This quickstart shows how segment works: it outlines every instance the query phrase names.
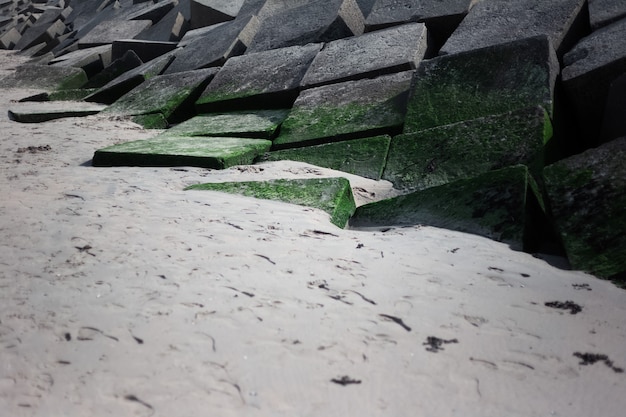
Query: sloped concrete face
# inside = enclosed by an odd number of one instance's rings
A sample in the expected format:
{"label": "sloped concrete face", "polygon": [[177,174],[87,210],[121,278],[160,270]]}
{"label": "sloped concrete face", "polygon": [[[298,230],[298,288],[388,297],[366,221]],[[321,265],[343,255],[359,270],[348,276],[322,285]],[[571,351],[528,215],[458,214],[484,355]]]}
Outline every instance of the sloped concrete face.
{"label": "sloped concrete face", "polygon": [[626,2],[619,0],[589,0],[588,3],[590,23],[592,30],[596,30],[611,23],[615,22],[626,17]]}
{"label": "sloped concrete face", "polygon": [[126,39],[134,37],[152,25],[151,20],[132,20],[130,21],[117,21],[113,22],[109,21],[104,22],[94,28],[79,41],[79,48],[86,48],[108,44],[109,44],[118,39]]}
{"label": "sloped concrete face", "polygon": [[26,106],[22,104],[18,109],[10,109],[8,113],[9,119],[23,123],[36,123],[68,117],[82,117],[99,113],[106,107],[104,105],[88,104],[77,102],[63,103],[34,103]]}
{"label": "sloped concrete face", "polygon": [[235,19],[245,0],[190,0],[191,17],[190,24],[191,29],[195,29]]}
{"label": "sloped concrete face", "polygon": [[81,68],[67,67],[52,67],[45,65],[22,65],[14,73],[4,78],[0,79],[0,88],[7,88],[17,87],[26,88],[34,88],[43,89],[49,91],[73,89],[81,87],[88,80],[86,74]]}
{"label": "sloped concrete face", "polygon": [[626,227],[626,194],[624,190],[626,186],[626,137],[625,137],[558,162],[545,168],[544,174],[550,210],[573,268],[585,270],[603,278],[626,278],[626,235],[624,231]]}
{"label": "sloped concrete face", "polygon": [[390,26],[395,25],[399,23],[412,21],[423,22],[433,19],[442,20],[452,20],[451,24],[458,23],[462,17],[466,15],[474,2],[473,0],[445,0],[435,1],[413,0],[377,0],[374,4],[366,20],[366,26],[368,31]]}

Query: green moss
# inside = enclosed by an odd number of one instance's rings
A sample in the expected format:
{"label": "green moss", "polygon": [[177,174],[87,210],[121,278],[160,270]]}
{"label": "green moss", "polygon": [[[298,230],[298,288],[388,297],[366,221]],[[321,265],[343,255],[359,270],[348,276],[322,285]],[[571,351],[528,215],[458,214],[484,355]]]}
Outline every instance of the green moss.
{"label": "green moss", "polygon": [[344,178],[324,178],[320,179],[302,179],[288,180],[282,179],[263,182],[241,182],[197,184],[186,188],[186,190],[201,190],[218,191],[239,194],[252,197],[280,201],[317,208],[323,210],[331,215],[331,222],[337,226],[343,228],[355,209],[355,205],[349,181]]}
{"label": "green moss", "polygon": [[168,127],[168,123],[163,114],[159,113],[155,113],[151,114],[147,114],[134,116],[130,117],[132,121],[140,125],[146,129],[165,129]]}
{"label": "green moss", "polygon": [[60,81],[56,89],[57,90],[72,90],[81,88],[85,84],[88,82],[88,78],[84,70],[80,69],[75,72],[75,73],[66,77]]}

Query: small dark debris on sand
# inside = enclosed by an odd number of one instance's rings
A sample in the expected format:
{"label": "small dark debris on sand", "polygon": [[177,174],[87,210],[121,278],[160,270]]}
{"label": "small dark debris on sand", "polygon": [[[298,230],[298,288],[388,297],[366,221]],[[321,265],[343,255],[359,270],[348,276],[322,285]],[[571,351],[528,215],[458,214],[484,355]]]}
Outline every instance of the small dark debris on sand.
{"label": "small dark debris on sand", "polygon": [[582,311],[582,306],[581,306],[577,304],[572,301],[567,301],[563,302],[557,301],[550,301],[552,302],[547,302],[546,301],[545,306],[558,309],[570,310],[570,314],[574,315]]}
{"label": "small dark debris on sand", "polygon": [[50,145],[42,145],[40,146],[30,146],[22,148],[18,148],[17,153],[35,153],[49,151],[52,149]]}
{"label": "small dark debris on sand", "polygon": [[362,380],[357,380],[345,375],[344,376],[337,378],[335,378],[331,379],[331,382],[344,386],[352,384],[361,384]]}
{"label": "small dark debris on sand", "polygon": [[607,355],[604,354],[586,353],[575,352],[573,355],[581,359],[581,362],[579,362],[579,365],[585,365],[583,366],[594,364],[597,362],[604,362],[606,366],[607,366],[617,373],[623,373],[624,369],[614,366],[613,361],[609,359]]}
{"label": "small dark debris on sand", "polygon": [[422,344],[429,347],[426,348],[426,350],[435,353],[439,352],[440,350],[444,350],[443,344],[458,343],[458,339],[454,339],[446,340],[438,338],[439,337],[429,336],[426,341]]}

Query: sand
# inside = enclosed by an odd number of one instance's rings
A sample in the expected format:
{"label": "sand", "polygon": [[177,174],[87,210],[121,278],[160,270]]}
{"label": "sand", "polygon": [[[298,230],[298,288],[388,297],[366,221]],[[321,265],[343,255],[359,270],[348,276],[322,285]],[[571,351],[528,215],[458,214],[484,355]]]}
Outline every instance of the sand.
{"label": "sand", "polygon": [[[215,171],[196,168],[93,168],[89,163],[95,149],[156,134],[127,121],[91,116],[24,125],[7,119],[7,110],[21,106],[13,101],[37,92],[12,89],[0,93],[0,416],[439,416],[623,416],[626,403],[626,345],[626,292],[584,273],[565,270],[560,259],[513,251],[506,245],[480,237],[426,226],[346,231],[333,226],[325,212],[304,207],[206,191],[183,191],[184,186],[204,182],[346,175],[360,204],[394,194],[391,185],[298,163],[280,162]],[[0,54],[0,76],[20,62],[13,54]]]}

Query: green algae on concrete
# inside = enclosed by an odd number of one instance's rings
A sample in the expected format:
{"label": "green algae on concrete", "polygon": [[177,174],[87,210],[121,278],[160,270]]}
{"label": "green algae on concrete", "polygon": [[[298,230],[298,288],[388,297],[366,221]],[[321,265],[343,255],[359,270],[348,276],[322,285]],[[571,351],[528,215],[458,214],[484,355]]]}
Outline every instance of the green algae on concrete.
{"label": "green algae on concrete", "polygon": [[626,163],[626,136],[598,147],[560,161],[546,167],[543,171],[549,209],[569,260],[573,268],[583,270],[603,278],[614,279],[626,285]]}
{"label": "green algae on concrete", "polygon": [[461,180],[381,201],[360,206],[350,221],[351,227],[371,227],[401,225],[415,225],[420,224],[444,228],[479,235],[510,244],[512,248],[519,250],[530,246],[534,243],[526,241],[526,229],[532,228],[532,223],[527,216],[528,205],[534,204],[536,186],[526,166],[518,165],[484,173],[472,178]]}
{"label": "green algae on concrete", "polygon": [[367,138],[350,140],[307,147],[287,149],[267,153],[261,157],[261,161],[271,161],[288,160],[304,162],[314,165],[341,171],[360,176],[377,180],[381,179],[382,173],[384,169],[391,137],[384,135]]}
{"label": "green algae on concrete", "polygon": [[169,125],[167,119],[160,113],[151,113],[153,114],[148,114],[132,116],[130,118],[131,121],[140,125],[146,129],[166,129]]}
{"label": "green algae on concrete", "polygon": [[528,165],[533,174],[539,175],[543,167],[544,147],[552,135],[551,121],[542,107],[535,107],[456,123],[397,136],[392,139],[387,162],[382,178],[388,180],[398,189],[419,190],[474,176],[484,172],[519,164]]}
{"label": "green algae on concrete", "polygon": [[371,79],[351,81],[304,90],[295,102],[291,112],[281,127],[281,132],[274,142],[275,149],[305,146],[341,140],[385,134],[393,134],[401,131],[406,109],[406,102],[413,71],[407,71]]}
{"label": "green algae on concrete", "polygon": [[165,134],[171,134],[179,136],[226,136],[269,139],[274,137],[278,128],[287,115],[289,111],[288,109],[280,109],[276,110],[255,110],[221,113],[202,114],[187,120],[168,130]]}
{"label": "green algae on concrete", "polygon": [[5,77],[0,79],[0,88],[25,88],[42,89],[48,91],[66,90],[79,88],[85,84],[88,80],[87,76],[84,70],[80,68],[52,66],[48,65],[26,64],[20,66],[12,73]]}
{"label": "green algae on concrete", "polygon": [[314,178],[312,179],[281,179],[259,182],[238,182],[198,184],[190,186],[185,190],[205,190],[226,192],[264,199],[274,200],[317,208],[330,214],[332,223],[343,229],[356,208],[350,184],[346,178]]}
{"label": "green algae on concrete", "polygon": [[224,169],[232,166],[251,164],[257,156],[269,150],[271,142],[266,140],[225,137],[220,138],[212,137],[158,137],[151,139],[127,142],[98,150],[94,153],[93,166],[191,166],[218,169]]}
{"label": "green algae on concrete", "polygon": [[539,36],[509,43],[451,55],[446,55],[430,60],[422,62],[414,78],[405,121],[404,132],[409,133],[433,127],[539,105],[547,109],[552,116],[553,94],[556,78],[559,72],[559,67],[556,55],[548,39],[544,36]]}

